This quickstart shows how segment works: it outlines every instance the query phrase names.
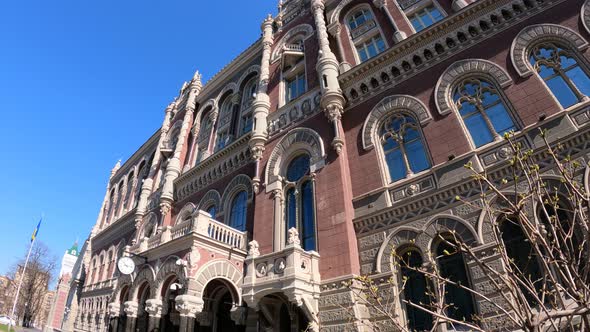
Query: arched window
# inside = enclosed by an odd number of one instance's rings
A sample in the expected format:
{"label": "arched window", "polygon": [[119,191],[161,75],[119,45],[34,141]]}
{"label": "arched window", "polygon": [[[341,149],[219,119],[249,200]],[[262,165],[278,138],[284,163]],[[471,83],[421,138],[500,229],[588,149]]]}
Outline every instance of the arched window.
{"label": "arched window", "polygon": [[247,205],[248,195],[246,191],[239,191],[234,197],[231,206],[230,217],[230,221],[229,225],[234,228],[243,231],[246,229]]}
{"label": "arched window", "polygon": [[557,99],[563,108],[567,108],[581,101],[590,95],[590,80],[587,69],[582,67],[576,58],[575,54],[568,49],[557,44],[551,43],[542,43],[532,48],[529,59],[531,64]]}
{"label": "arched window", "polygon": [[232,96],[228,95],[224,100],[221,106],[220,114],[218,122],[217,135],[215,146],[215,152],[219,151],[225,147],[230,144],[233,139],[233,132],[232,128],[233,122],[233,114],[234,104],[232,100]]}
{"label": "arched window", "polygon": [[[462,253],[456,249],[452,240],[448,239],[446,240],[441,240],[436,249],[437,262],[440,272],[440,276],[459,284],[464,285],[469,288],[471,284],[467,273],[465,261]],[[445,283],[445,304],[452,304],[447,307],[447,315],[452,318],[461,321],[473,322],[475,313],[473,298],[470,292],[452,284]]]}
{"label": "arched window", "polygon": [[371,10],[367,7],[363,7],[353,11],[351,14],[347,15],[346,21],[348,28],[350,37],[355,47],[357,54],[359,64],[383,52],[386,48],[385,42],[380,32],[376,21]]}
{"label": "arched window", "polygon": [[380,139],[388,168],[391,182],[397,181],[415,173],[428,169],[430,166],[430,162],[427,156],[419,125],[414,118],[403,113],[396,113],[384,120],[380,135]]}
{"label": "arched window", "polygon": [[254,75],[245,85],[242,94],[241,116],[240,121],[239,135],[245,134],[249,132],[253,129],[253,116],[252,103],[254,100],[257,92],[258,82],[258,77]]}
{"label": "arched window", "polygon": [[[508,258],[510,259],[511,267],[517,276],[523,279],[530,279],[530,283],[534,285],[538,294],[540,294],[542,286],[542,276],[541,269],[537,260],[537,256],[532,247],[528,238],[523,231],[520,224],[516,218],[511,218],[505,217],[501,220],[500,227],[501,236]],[[524,285],[520,285],[523,294],[531,305],[535,305],[534,295],[530,293]]]}
{"label": "arched window", "polygon": [[216,214],[217,210],[215,205],[210,205],[212,206],[209,206],[206,210],[207,213],[211,215],[211,216],[214,220],[216,218]]}
{"label": "arched window", "polygon": [[127,189],[125,194],[124,192],[124,197],[122,213],[124,213],[128,211],[129,207],[129,202],[132,198],[134,186],[134,179],[135,177],[134,172],[131,172],[127,178]]}
{"label": "arched window", "polygon": [[475,146],[479,147],[495,140],[499,140],[504,133],[516,129],[514,122],[507,109],[505,104],[498,91],[493,84],[486,80],[477,78],[471,78],[465,80],[456,86],[453,93],[453,100],[466,127],[469,132]]}
{"label": "arched window", "polygon": [[[403,296],[406,301],[419,305],[426,305],[431,302],[429,295],[429,286],[425,274],[415,270],[423,265],[423,260],[420,254],[415,250],[410,249],[404,252],[401,256],[401,267],[400,269],[402,281],[404,283]],[[408,327],[410,331],[420,331],[431,330],[433,319],[431,315],[422,310],[416,308],[410,305],[406,305],[405,308]]]}
{"label": "arched window", "polygon": [[286,207],[285,211],[286,231],[292,228],[298,229],[301,239],[303,249],[308,250],[316,250],[315,211],[315,204],[313,182],[307,175],[310,167],[310,160],[309,155],[304,154],[294,158],[287,167],[286,176]]}

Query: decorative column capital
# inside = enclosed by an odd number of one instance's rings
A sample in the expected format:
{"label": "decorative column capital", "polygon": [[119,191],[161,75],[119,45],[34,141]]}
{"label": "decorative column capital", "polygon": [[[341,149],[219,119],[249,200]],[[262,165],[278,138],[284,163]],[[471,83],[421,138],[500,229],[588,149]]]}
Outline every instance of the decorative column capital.
{"label": "decorative column capital", "polygon": [[300,241],[299,234],[298,230],[294,227],[293,227],[288,230],[288,237],[287,244],[291,246],[300,247]]}
{"label": "decorative column capital", "polygon": [[175,298],[176,306],[176,310],[179,311],[180,315],[186,317],[195,317],[197,313],[201,312],[203,309],[203,300],[195,296],[185,295],[180,295]]}
{"label": "decorative column capital", "polygon": [[383,8],[386,4],[386,0],[373,0],[373,3],[375,7],[379,8]]}
{"label": "decorative column capital", "polygon": [[342,25],[338,22],[336,22],[328,26],[328,31],[334,38],[338,38],[339,34],[340,34],[342,29]]}
{"label": "decorative column capital", "polygon": [[312,8],[314,11],[321,10],[323,11],[325,7],[324,0],[312,0],[312,5],[311,3]]}
{"label": "decorative column capital", "polygon": [[109,317],[113,318],[114,317],[118,317],[120,313],[120,304],[115,302],[108,304],[108,309]]}
{"label": "decorative column capital", "polygon": [[138,303],[134,301],[128,301],[124,303],[124,311],[128,317],[133,317],[133,318],[137,317],[138,311]]}
{"label": "decorative column capital", "polygon": [[145,310],[150,316],[158,318],[162,316],[162,312],[163,308],[162,300],[158,299],[147,299],[145,303]]}
{"label": "decorative column capital", "polygon": [[237,325],[246,325],[247,307],[235,307],[230,310],[230,316],[232,320]]}

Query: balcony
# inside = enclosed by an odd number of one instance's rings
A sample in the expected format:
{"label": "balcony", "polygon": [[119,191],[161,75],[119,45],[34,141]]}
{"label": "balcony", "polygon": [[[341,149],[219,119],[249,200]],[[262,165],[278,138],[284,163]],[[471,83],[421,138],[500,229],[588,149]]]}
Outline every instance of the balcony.
{"label": "balcony", "polygon": [[134,245],[128,248],[129,251],[136,254],[148,251],[164,245],[170,242],[175,242],[192,236],[205,242],[211,242],[216,245],[220,245],[230,249],[237,249],[246,252],[247,232],[242,232],[215,220],[206,212],[198,210],[192,217],[173,226],[167,226],[160,232],[154,235],[150,238],[144,238]]}
{"label": "balcony", "polygon": [[283,250],[259,256],[257,241],[250,242],[250,249],[245,261],[246,276],[242,285],[243,299],[247,302],[249,307],[256,307],[264,297],[274,291],[283,293],[291,302],[300,306],[311,323],[317,323],[318,302],[320,294],[320,285],[321,279],[319,271],[319,254],[314,251],[304,251],[300,245],[298,231],[293,227],[289,232],[288,244]]}

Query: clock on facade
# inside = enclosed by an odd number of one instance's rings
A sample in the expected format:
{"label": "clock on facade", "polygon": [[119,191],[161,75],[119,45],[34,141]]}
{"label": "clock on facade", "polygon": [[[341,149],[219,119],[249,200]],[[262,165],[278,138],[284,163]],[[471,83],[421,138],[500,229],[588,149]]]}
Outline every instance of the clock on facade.
{"label": "clock on facade", "polygon": [[117,266],[119,270],[122,274],[128,275],[132,273],[135,269],[135,264],[132,258],[128,257],[123,257],[118,260]]}

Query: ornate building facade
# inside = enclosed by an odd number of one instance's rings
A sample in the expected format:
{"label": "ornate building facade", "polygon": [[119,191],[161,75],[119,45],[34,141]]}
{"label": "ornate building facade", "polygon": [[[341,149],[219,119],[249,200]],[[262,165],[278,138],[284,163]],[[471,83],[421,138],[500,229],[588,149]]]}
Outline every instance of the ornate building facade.
{"label": "ornate building facade", "polygon": [[[261,22],[262,37],[203,85],[197,72],[165,110],[161,128],[124,163],[113,168],[100,213],[82,257],[85,277],[77,299],[73,328],[78,331],[311,331],[373,330],[375,326],[386,327],[387,320],[359,303],[347,284],[357,275],[391,278],[391,245],[406,246],[424,258],[427,252],[441,250],[426,235],[453,230],[492,261],[494,239],[477,204],[480,188],[463,166],[470,162],[476,169],[497,177],[505,173],[509,151],[501,137],[506,131],[514,131],[516,140],[534,151],[549,181],[553,173],[537,128],[549,129],[549,141],[559,140],[570,155],[587,160],[590,137],[590,58],[588,52],[590,8],[583,0],[288,0],[280,2],[278,14]],[[492,299],[500,297],[487,287],[481,269],[459,256],[442,262]],[[502,328],[504,320],[488,305],[465,296],[461,301],[462,314],[478,314],[485,329]],[[396,318],[414,330],[428,328],[429,320],[402,306]],[[125,276],[115,267],[120,257],[133,258],[134,272]],[[466,205],[454,199],[458,195],[476,203]]]}

